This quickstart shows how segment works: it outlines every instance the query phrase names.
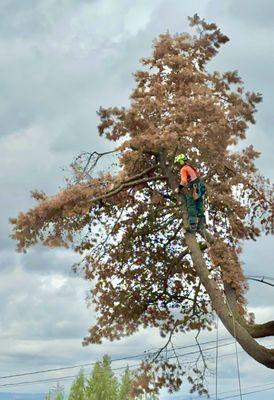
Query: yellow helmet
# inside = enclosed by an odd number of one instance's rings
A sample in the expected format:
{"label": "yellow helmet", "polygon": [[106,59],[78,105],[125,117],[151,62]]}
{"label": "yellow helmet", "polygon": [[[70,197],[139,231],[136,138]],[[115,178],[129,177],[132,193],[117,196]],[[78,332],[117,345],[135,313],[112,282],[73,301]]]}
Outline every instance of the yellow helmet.
{"label": "yellow helmet", "polygon": [[174,160],[174,163],[179,163],[180,165],[184,165],[186,161],[187,157],[183,154],[180,154],[176,156]]}

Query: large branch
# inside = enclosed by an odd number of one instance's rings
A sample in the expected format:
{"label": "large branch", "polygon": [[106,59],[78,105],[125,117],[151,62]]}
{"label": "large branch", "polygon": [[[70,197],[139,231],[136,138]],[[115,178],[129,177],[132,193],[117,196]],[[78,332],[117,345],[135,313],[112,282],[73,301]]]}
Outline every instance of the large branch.
{"label": "large branch", "polygon": [[146,183],[151,181],[164,180],[166,179],[166,176],[162,175],[156,175],[152,177],[149,177],[141,178],[145,175],[154,170],[155,170],[155,167],[150,167],[138,174],[123,181],[118,185],[104,194],[101,195],[92,199],[91,200],[92,203],[102,200],[104,200],[117,194],[127,188],[132,187],[139,185],[143,183]]}
{"label": "large branch", "polygon": [[[243,349],[255,360],[269,368],[274,369],[274,350],[265,347],[256,342],[245,326],[242,325],[234,315],[234,309],[230,308],[230,303],[226,301],[225,297],[218,287],[215,281],[209,276],[209,272],[198,243],[194,234],[186,232],[185,235],[185,242],[190,252],[193,263],[193,267],[196,271],[211,300],[213,309],[216,311],[223,324],[226,328],[236,339]],[[172,170],[165,164],[165,160],[161,162],[163,171],[166,171],[169,185],[175,190],[177,186],[177,179],[172,172]],[[177,194],[178,201],[182,201],[183,216],[184,224],[188,226],[186,206],[184,196]]]}
{"label": "large branch", "polygon": [[125,189],[131,187],[137,186],[143,183],[151,182],[152,181],[165,180],[166,178],[165,176],[159,175],[157,176],[145,178],[130,182],[121,184],[121,185],[114,189],[110,191],[103,195],[91,199],[91,203],[96,202],[100,200],[104,200],[115,195],[119,193]]}
{"label": "large branch", "polygon": [[253,338],[259,338],[271,336],[274,336],[274,321],[269,321],[265,323],[259,324],[252,324],[248,323],[238,311],[237,308],[237,299],[235,290],[229,283],[224,283],[224,288],[227,299],[232,310],[234,316],[237,320],[249,333]]}
{"label": "large branch", "polygon": [[274,336],[274,322],[273,320],[262,324],[246,324],[246,328],[251,336],[254,338],[260,338],[265,337]]}
{"label": "large branch", "polygon": [[228,304],[217,286],[215,281],[209,278],[209,271],[203,258],[201,251],[193,234],[186,233],[185,240],[189,248],[193,262],[193,265],[202,283],[211,299],[212,305],[224,325],[231,334],[231,335],[235,337],[244,350],[253,358],[257,361],[270,368],[274,369],[274,350],[266,348],[255,341],[250,332],[247,325],[243,326],[239,321],[237,317],[235,319],[235,309],[230,307],[230,302]]}
{"label": "large branch", "polygon": [[[234,316],[237,320],[249,333],[253,338],[260,338],[270,336],[274,336],[274,320],[261,324],[252,324],[247,322],[244,318],[238,311],[237,302],[237,298],[235,289],[228,283],[224,282],[224,289],[226,297]],[[205,230],[204,233],[204,237],[209,244],[214,243],[214,238],[209,231]]]}

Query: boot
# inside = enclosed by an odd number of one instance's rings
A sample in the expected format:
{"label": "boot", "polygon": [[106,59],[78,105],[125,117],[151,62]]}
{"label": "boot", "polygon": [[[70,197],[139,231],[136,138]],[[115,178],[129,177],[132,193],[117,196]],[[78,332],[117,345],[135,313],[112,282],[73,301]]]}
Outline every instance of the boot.
{"label": "boot", "polygon": [[187,232],[192,233],[196,233],[197,229],[197,224],[189,224],[191,225],[187,228]]}
{"label": "boot", "polygon": [[199,217],[198,216],[198,220],[197,231],[202,232],[205,227],[205,217],[203,216]]}

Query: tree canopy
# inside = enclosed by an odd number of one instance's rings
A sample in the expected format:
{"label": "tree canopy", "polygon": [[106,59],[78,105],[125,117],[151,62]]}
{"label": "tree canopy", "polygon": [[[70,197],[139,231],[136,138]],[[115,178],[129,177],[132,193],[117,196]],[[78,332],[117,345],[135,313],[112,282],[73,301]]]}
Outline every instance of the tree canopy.
{"label": "tree canopy", "polygon": [[111,361],[108,356],[104,356],[102,362],[97,362],[94,367],[92,374],[89,380],[86,388],[87,398],[91,400],[117,400],[118,396],[118,383],[117,379],[111,369]]}
{"label": "tree canopy", "polygon": [[[99,134],[113,143],[113,151],[119,161],[119,167],[111,173],[96,173],[97,162],[105,155],[94,152],[81,154],[73,164],[75,174],[66,187],[54,196],[47,197],[45,193],[36,191],[32,194],[37,203],[35,207],[11,220],[14,227],[12,236],[18,243],[18,250],[23,251],[39,242],[51,247],[62,246],[72,248],[83,257],[76,268],[84,271],[85,279],[95,282],[90,295],[97,312],[97,321],[84,339],[84,344],[101,343],[103,339],[115,340],[134,333],[141,327],[155,327],[170,341],[174,333],[212,329],[215,311],[225,326],[250,356],[270,368],[274,368],[274,351],[259,344],[254,338],[274,335],[274,321],[258,325],[248,312],[245,297],[247,286],[239,258],[244,240],[255,240],[262,233],[273,234],[273,186],[257,170],[255,162],[259,154],[251,145],[239,150],[238,144],[245,139],[249,125],[255,123],[254,114],[262,96],[252,92],[246,92],[237,71],[221,72],[211,71],[208,64],[217,54],[221,46],[229,40],[214,23],[207,23],[196,15],[188,20],[197,34],[162,34],[154,41],[152,55],[142,60],[143,68],[135,73],[136,85],[130,96],[130,105],[126,108],[99,108]],[[202,236],[187,231],[187,213],[184,193],[176,193],[178,173],[172,162],[177,153],[185,153],[193,166],[198,166],[207,186],[207,229]],[[153,372],[151,363],[146,364],[138,383],[144,388],[168,386],[171,390],[178,389],[182,383],[183,367],[167,362],[165,366],[158,364]],[[193,382],[194,390],[201,391],[200,383]]]}
{"label": "tree canopy", "polygon": [[68,400],[86,400],[86,380],[83,369],[78,374],[71,386],[68,398]]}
{"label": "tree canopy", "polygon": [[[85,377],[84,370],[80,371],[71,386],[68,398],[68,400],[143,400],[157,400],[159,397],[154,396],[136,397],[132,392],[132,384],[134,376],[130,371],[129,366],[124,370],[120,383],[115,376],[111,366],[111,360],[109,356],[105,355],[101,361],[97,361],[89,377]],[[50,394],[47,398],[51,399]]]}

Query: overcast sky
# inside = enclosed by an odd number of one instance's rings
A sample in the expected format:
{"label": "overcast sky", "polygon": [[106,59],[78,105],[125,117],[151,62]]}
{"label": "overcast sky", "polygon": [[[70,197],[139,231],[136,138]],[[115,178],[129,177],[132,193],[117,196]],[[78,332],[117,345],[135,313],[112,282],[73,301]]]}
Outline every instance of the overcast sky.
{"label": "overcast sky", "polygon": [[[108,148],[104,141],[98,139],[96,127],[98,122],[96,111],[100,106],[127,106],[129,93],[133,87],[132,73],[139,67],[139,59],[150,54],[153,39],[168,30],[172,33],[188,31],[187,16],[197,13],[211,22],[216,22],[231,39],[214,62],[214,68],[224,70],[238,69],[246,84],[246,89],[263,93],[264,101],[259,107],[256,126],[250,129],[248,139],[262,154],[258,164],[262,172],[273,180],[273,152],[274,146],[273,123],[274,85],[273,79],[274,63],[274,4],[273,0],[70,0],[0,0],[0,133],[1,205],[0,249],[1,253],[0,306],[0,376],[10,374],[91,362],[108,353],[113,357],[138,353],[161,344],[157,331],[141,332],[134,337],[115,343],[82,348],[81,341],[95,317],[92,310],[85,307],[85,296],[89,286],[71,273],[70,266],[78,258],[69,251],[47,249],[37,246],[24,255],[15,252],[15,244],[9,239],[10,227],[7,218],[34,205],[28,193],[37,187],[53,195],[64,182],[64,173],[73,157],[81,151],[102,150]],[[245,245],[243,256],[246,274],[274,275],[272,262],[273,238],[268,237]],[[262,321],[274,317],[274,288],[251,283],[249,296],[250,308],[259,314]],[[240,352],[240,367],[243,387],[269,384],[274,387],[274,373],[259,365]],[[237,390],[236,360],[233,356],[220,359],[219,391]],[[42,393],[48,390],[53,383],[34,384],[6,389],[1,384],[33,379],[29,377],[0,380],[0,392]],[[272,399],[274,390],[247,396],[250,400]],[[177,337],[175,343],[180,345],[193,343],[193,337]],[[58,374],[35,375],[36,379],[54,377]],[[206,340],[215,340],[216,331],[206,335]],[[209,385],[214,395],[214,376],[210,376]],[[234,346],[222,349],[223,354],[235,351]],[[183,399],[187,392],[184,387],[176,399]],[[61,371],[59,376],[70,375],[78,371]],[[176,398],[162,393],[162,399]],[[229,336],[222,330],[222,337]],[[70,385],[61,379],[61,384]],[[262,387],[242,391],[258,390]]]}

